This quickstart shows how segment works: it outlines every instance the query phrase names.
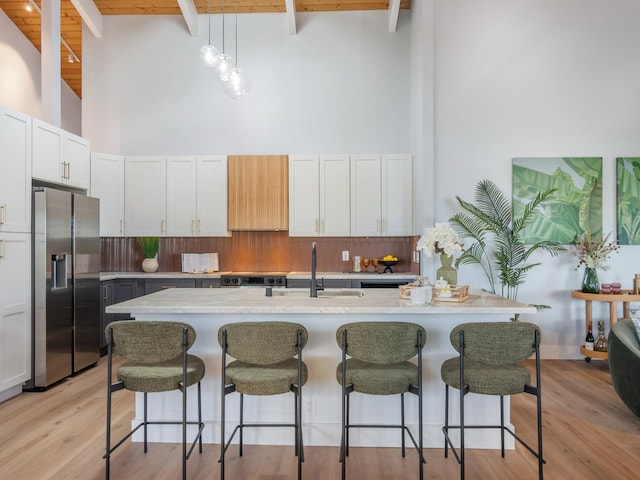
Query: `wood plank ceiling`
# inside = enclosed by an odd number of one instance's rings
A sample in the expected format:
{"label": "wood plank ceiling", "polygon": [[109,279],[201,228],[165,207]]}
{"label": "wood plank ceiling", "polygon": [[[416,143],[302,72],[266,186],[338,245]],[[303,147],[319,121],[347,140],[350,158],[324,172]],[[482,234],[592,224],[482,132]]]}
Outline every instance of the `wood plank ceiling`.
{"label": "wood plank ceiling", "polygon": [[[60,26],[62,39],[60,49],[62,78],[77,95],[82,99],[82,18],[70,0],[60,0],[61,20]],[[181,15],[182,11],[179,5],[179,0],[93,0],[101,15]],[[0,7],[38,51],[41,51],[41,23],[39,10],[42,0],[0,0]],[[372,10],[388,10],[390,0],[294,0],[296,12],[318,12]],[[247,13],[286,12],[286,0],[237,0],[237,13]],[[192,0],[199,14],[213,13],[218,14],[224,11],[236,12],[236,0]],[[411,0],[400,0],[400,8],[410,10]],[[74,53],[77,59],[70,63]],[[31,6],[30,12],[26,6]],[[69,45],[69,50],[64,44]]]}

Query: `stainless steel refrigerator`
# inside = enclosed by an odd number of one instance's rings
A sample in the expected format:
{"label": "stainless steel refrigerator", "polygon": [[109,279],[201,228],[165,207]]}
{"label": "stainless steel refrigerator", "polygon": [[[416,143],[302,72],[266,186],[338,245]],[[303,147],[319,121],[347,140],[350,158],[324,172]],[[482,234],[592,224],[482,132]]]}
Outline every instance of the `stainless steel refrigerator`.
{"label": "stainless steel refrigerator", "polygon": [[99,281],[100,259],[99,218],[99,199],[46,187],[34,187],[33,198],[33,276],[34,288],[32,374],[31,381],[25,385],[25,389],[44,388],[98,362],[100,355],[100,288]]}

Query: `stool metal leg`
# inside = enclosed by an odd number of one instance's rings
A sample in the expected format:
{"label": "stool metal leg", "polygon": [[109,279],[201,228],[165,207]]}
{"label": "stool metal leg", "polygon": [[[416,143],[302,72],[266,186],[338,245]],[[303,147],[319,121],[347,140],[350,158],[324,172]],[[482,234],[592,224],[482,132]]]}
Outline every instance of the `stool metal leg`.
{"label": "stool metal leg", "polygon": [[400,393],[401,409],[401,452],[403,459],[405,456],[405,420],[404,397],[404,393]]}
{"label": "stool metal leg", "polygon": [[240,393],[240,420],[239,427],[240,425],[239,432],[239,456],[243,456],[243,439],[244,423],[243,419],[244,403],[244,394]]}

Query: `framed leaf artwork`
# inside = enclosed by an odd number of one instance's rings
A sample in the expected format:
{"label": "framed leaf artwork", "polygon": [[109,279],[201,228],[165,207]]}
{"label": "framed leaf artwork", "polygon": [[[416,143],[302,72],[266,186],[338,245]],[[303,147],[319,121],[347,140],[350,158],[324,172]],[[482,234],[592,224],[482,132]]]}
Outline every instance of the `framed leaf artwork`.
{"label": "framed leaf artwork", "polygon": [[617,223],[617,240],[620,245],[640,245],[640,157],[623,157],[616,160],[616,169],[617,191],[616,205]]}
{"label": "framed leaf artwork", "polygon": [[530,225],[524,229],[524,241],[528,244],[533,244],[539,241],[552,241],[564,244],[574,244],[577,236],[586,232],[595,235],[602,233],[602,157],[543,157],[541,158],[513,158],[512,169],[512,195],[514,219],[519,218],[526,204],[540,192],[550,189],[556,190],[552,198],[546,202],[540,216]]}

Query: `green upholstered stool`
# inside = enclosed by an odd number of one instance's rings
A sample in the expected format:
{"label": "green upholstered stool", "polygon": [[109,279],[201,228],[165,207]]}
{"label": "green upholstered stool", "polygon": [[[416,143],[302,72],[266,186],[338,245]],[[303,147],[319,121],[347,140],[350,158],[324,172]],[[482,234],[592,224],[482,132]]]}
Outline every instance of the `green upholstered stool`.
{"label": "green upholstered stool", "polygon": [[[419,470],[419,478],[423,479],[423,466],[425,462],[423,454],[422,397],[422,349],[426,340],[426,333],[423,327],[414,323],[398,322],[356,322],[343,325],[336,331],[336,340],[342,351],[342,360],[336,370],[336,378],[342,389],[342,429],[340,453],[340,461],[342,465],[342,479],[346,479],[346,459],[349,453],[349,429],[354,428],[397,428],[401,430],[402,457],[405,457],[405,434],[407,432],[418,454]],[[400,395],[401,405],[401,425],[352,424],[349,419],[350,395],[354,392],[371,395]],[[405,423],[404,406],[404,396],[406,392],[414,394],[418,397],[419,430],[417,442]],[[409,361],[417,356],[417,364]]]}
{"label": "green upholstered stool", "polygon": [[[441,367],[441,376],[445,384],[445,423],[443,429],[445,437],[445,457],[449,456],[447,448],[451,447],[455,457],[460,464],[461,480],[465,475],[465,430],[471,428],[499,428],[501,432],[501,456],[505,456],[505,432],[509,433],[529,450],[538,460],[539,480],[543,479],[542,434],[540,366],[539,352],[540,330],[536,325],[524,322],[480,322],[459,325],[453,329],[450,335],[451,343],[459,355],[444,362]],[[528,393],[537,396],[537,416],[538,438],[537,451],[533,450],[508,427],[504,425],[504,396],[517,394]],[[466,425],[464,417],[464,399],[467,393],[471,393],[500,396],[500,425]],[[449,386],[460,390],[460,425],[449,425]],[[531,376],[528,369],[519,363],[535,354],[536,368],[536,386],[531,386]],[[458,429],[460,433],[459,455],[448,433],[451,429]]]}
{"label": "green upholstered stool", "polygon": [[631,319],[623,319],[616,322],[611,329],[608,339],[608,362],[614,388],[616,392],[626,405],[636,416],[640,416],[640,370],[640,343],[636,329]]}
{"label": "green upholstered stool", "polygon": [[[199,452],[202,453],[202,440],[201,389],[200,382],[205,372],[204,362],[199,357],[186,353],[196,340],[196,332],[190,325],[178,322],[164,321],[114,321],[106,327],[105,332],[108,348],[108,383],[106,441],[106,479],[110,477],[110,457],[114,450],[141,427],[144,432],[144,452],[147,453],[147,426],[156,424],[182,424],[182,477],[186,480],[186,463],[197,441],[199,444]],[[111,399],[112,393],[122,389],[144,393],[144,420],[115,445],[111,447]],[[165,392],[179,389],[182,393],[182,421],[147,421],[147,395],[151,392]],[[187,386],[198,385],[198,421],[187,421]],[[186,425],[198,425],[197,434],[187,453]],[[112,359],[115,354],[127,361],[116,370],[117,382],[113,383]]]}
{"label": "green upholstered stool", "polygon": [[[295,434],[295,452],[298,462],[298,480],[302,474],[303,451],[301,407],[302,389],[308,378],[308,368],[302,360],[302,351],[308,341],[308,334],[306,328],[298,323],[266,321],[233,323],[224,325],[218,330],[218,342],[222,348],[221,429],[221,452],[220,456],[221,472],[220,479],[224,480],[225,472],[225,454],[235,434],[239,432],[239,456],[243,455],[243,429],[247,427],[293,427]],[[244,395],[276,395],[288,392],[294,392],[294,422],[290,424],[258,423],[250,424],[244,423],[243,413]],[[225,443],[225,406],[226,396],[234,392],[240,393],[240,420],[229,438]],[[228,357],[235,359],[228,364]]]}

